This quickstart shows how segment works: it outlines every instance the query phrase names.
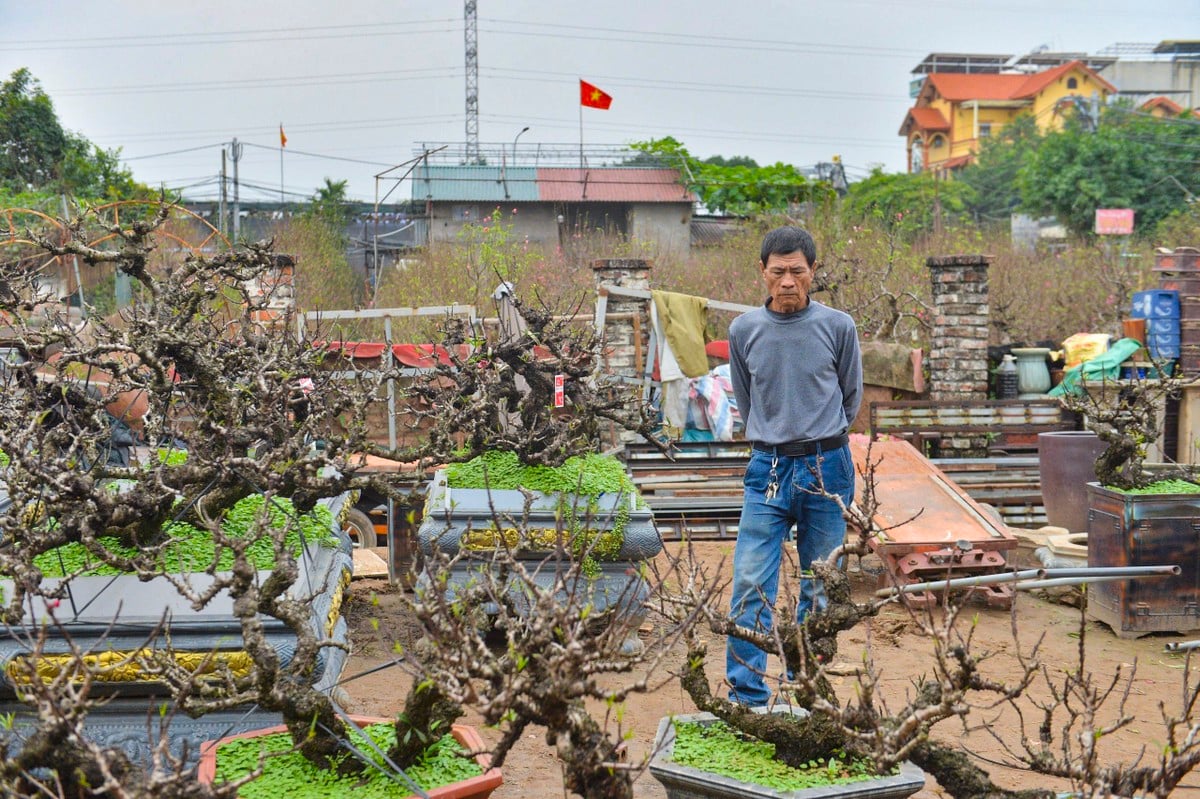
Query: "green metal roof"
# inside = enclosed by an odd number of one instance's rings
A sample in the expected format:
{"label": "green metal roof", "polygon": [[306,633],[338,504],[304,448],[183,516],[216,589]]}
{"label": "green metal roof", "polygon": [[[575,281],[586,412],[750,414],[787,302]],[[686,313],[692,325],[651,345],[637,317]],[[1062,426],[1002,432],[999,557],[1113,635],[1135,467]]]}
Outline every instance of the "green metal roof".
{"label": "green metal roof", "polygon": [[535,167],[469,166],[427,165],[422,163],[412,171],[413,200],[480,202],[538,202],[537,171]]}

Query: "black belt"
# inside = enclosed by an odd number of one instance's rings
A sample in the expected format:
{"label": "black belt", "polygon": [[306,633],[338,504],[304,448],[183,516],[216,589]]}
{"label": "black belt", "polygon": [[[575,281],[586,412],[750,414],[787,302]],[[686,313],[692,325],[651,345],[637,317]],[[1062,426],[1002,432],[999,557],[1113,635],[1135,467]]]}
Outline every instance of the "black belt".
{"label": "black belt", "polygon": [[754,442],[753,449],[761,451],[771,453],[786,457],[800,457],[813,455],[819,452],[827,452],[839,449],[847,445],[849,441],[848,434],[844,433],[837,436],[819,440],[786,442],[775,446]]}

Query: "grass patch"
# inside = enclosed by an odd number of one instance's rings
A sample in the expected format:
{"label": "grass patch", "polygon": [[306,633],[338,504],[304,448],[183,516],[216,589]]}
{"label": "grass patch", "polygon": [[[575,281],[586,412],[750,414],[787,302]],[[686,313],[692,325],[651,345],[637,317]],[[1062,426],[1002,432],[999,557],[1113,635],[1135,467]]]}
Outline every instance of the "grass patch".
{"label": "grass patch", "polygon": [[1132,489],[1123,489],[1106,486],[1112,490],[1131,495],[1162,494],[1193,494],[1200,493],[1200,485],[1195,483],[1179,479],[1157,481],[1146,486]]}
{"label": "grass patch", "polygon": [[607,493],[618,493],[628,496],[636,495],[636,489],[620,460],[610,456],[591,454],[571,457],[558,467],[522,464],[514,452],[496,451],[483,454],[465,463],[453,464],[446,466],[447,483],[452,488],[468,488],[502,490],[524,488],[545,493],[576,493],[595,498]]}
{"label": "grass patch", "polygon": [[[171,523],[164,530],[171,542],[161,550],[158,566],[164,571],[174,573],[203,571],[211,565],[217,548],[211,532],[181,523]],[[337,545],[338,541],[332,531],[333,519],[330,510],[321,504],[309,513],[298,517],[291,501],[285,498],[277,498],[272,501],[269,511],[271,528],[282,529],[290,519],[296,518],[284,541],[294,556],[300,553],[304,541],[330,547]],[[107,564],[100,562],[80,542],[71,542],[36,556],[33,561],[46,577],[61,577],[81,572],[88,575],[113,575],[123,573]],[[249,534],[264,501],[263,495],[252,495],[241,500],[229,511],[222,525],[223,532],[232,537],[244,537]],[[269,537],[261,536],[248,547],[248,556],[259,570],[269,570],[275,566],[274,552]],[[110,553],[130,559],[138,554],[138,548],[123,545],[119,538],[106,536],[97,539]],[[227,549],[222,549],[217,569],[230,569],[233,563],[233,553]]]}
{"label": "grass patch", "polygon": [[[291,799],[325,799],[330,796],[352,796],[356,799],[386,799],[413,795],[406,783],[393,780],[380,769],[387,768],[371,747],[363,742],[359,733],[351,731],[356,747],[372,758],[373,766],[356,775],[341,777],[331,771],[318,769],[298,752],[294,752],[291,737],[284,732],[258,738],[240,739],[226,743],[218,748],[215,784],[239,777],[256,767],[261,752],[286,752],[266,760],[263,776],[241,788],[238,795],[244,799],[266,799],[276,797]],[[481,775],[483,771],[451,735],[446,735],[428,749],[414,766],[406,770],[406,774],[426,790]],[[395,728],[390,722],[367,725],[363,730],[385,753],[395,741]]]}
{"label": "grass patch", "polygon": [[817,787],[851,783],[875,778],[870,761],[862,758],[854,759],[839,754],[824,761],[812,761],[803,769],[794,768],[774,759],[775,745],[744,736],[722,721],[704,722],[674,722],[676,736],[671,759],[677,764],[689,766],[711,773],[781,791],[791,791]]}

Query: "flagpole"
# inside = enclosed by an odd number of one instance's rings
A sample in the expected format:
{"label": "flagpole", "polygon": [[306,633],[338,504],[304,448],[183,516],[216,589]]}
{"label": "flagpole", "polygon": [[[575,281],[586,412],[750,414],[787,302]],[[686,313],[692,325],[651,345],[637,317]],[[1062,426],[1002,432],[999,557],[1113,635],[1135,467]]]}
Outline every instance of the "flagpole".
{"label": "flagpole", "polygon": [[284,148],[281,143],[280,152],[280,194],[281,206],[285,203],[284,195]]}
{"label": "flagpole", "polygon": [[580,149],[579,151],[580,155],[580,169],[584,169],[583,130],[583,104],[581,100],[579,107],[579,127]]}

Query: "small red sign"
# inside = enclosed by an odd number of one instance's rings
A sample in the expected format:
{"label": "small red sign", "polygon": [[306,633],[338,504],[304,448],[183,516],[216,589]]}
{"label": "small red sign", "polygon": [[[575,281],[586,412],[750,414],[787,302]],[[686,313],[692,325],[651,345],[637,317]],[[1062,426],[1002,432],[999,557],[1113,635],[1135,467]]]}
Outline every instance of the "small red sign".
{"label": "small red sign", "polygon": [[1134,209],[1096,209],[1095,226],[1095,232],[1099,235],[1129,235],[1133,233],[1134,221]]}
{"label": "small red sign", "polygon": [[565,375],[561,374],[556,374],[554,380],[554,407],[561,408],[565,406],[565,392],[564,388],[565,382]]}

